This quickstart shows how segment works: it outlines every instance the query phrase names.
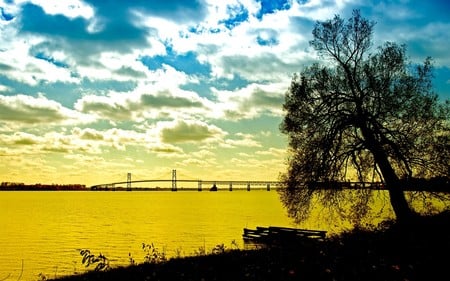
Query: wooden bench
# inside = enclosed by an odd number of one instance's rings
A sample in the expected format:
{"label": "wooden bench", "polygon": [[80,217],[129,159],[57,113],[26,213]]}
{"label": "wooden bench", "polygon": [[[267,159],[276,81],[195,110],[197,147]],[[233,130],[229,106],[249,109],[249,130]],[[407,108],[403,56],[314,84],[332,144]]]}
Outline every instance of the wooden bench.
{"label": "wooden bench", "polygon": [[268,244],[272,244],[281,242],[285,242],[290,243],[296,240],[301,239],[324,239],[326,236],[326,231],[318,230],[303,229],[283,227],[277,227],[273,226],[267,227],[261,227],[259,226],[255,229],[244,228],[243,238],[244,242],[255,243]]}

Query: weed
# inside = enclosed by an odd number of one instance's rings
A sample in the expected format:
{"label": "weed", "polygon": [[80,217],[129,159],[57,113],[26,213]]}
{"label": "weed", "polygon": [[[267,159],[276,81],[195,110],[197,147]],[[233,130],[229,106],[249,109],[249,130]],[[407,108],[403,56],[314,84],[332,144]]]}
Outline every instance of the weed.
{"label": "weed", "polygon": [[130,253],[128,254],[129,258],[129,261],[130,265],[136,265],[137,264],[133,257],[132,258],[132,254]]}
{"label": "weed", "polygon": [[212,250],[212,254],[221,254],[225,252],[226,248],[226,246],[222,243],[223,244],[219,244],[215,246]]}
{"label": "weed", "polygon": [[237,250],[239,250],[239,246],[237,242],[235,241],[237,240],[232,240],[231,243],[231,248]]}
{"label": "weed", "polygon": [[95,271],[106,271],[110,269],[109,260],[107,257],[100,253],[97,257],[93,254],[91,254],[90,250],[86,249],[83,250],[80,250],[80,254],[82,257],[82,264],[84,264],[87,268],[88,266],[96,264]]}
{"label": "weed", "polygon": [[175,249],[175,257],[177,258],[181,258],[183,256],[183,252],[181,247],[177,247],[179,248]]}
{"label": "weed", "polygon": [[167,261],[167,259],[164,251],[160,252],[154,245],[153,243],[149,244],[142,243],[142,248],[145,253],[144,262],[145,263],[159,263]]}
{"label": "weed", "polygon": [[201,246],[196,250],[194,250],[194,255],[197,256],[202,256],[206,255],[206,250],[205,246]]}

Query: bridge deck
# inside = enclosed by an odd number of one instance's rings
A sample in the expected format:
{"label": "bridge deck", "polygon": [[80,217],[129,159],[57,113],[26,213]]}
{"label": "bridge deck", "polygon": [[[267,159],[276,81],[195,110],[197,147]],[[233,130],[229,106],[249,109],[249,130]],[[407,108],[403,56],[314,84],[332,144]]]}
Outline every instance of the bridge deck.
{"label": "bridge deck", "polygon": [[[91,186],[91,189],[112,188],[123,185],[129,187],[133,184],[146,183],[172,183],[172,187],[176,187],[177,183],[197,183],[199,191],[203,185],[210,186],[208,185],[225,186],[229,187],[236,186],[246,186],[248,190],[252,186],[276,187],[280,187],[284,185],[284,182],[278,181],[269,181],[247,180],[203,180],[181,179],[174,180],[166,179],[155,179],[151,180],[141,180],[125,181],[102,184]],[[309,188],[316,189],[384,189],[383,183],[379,182],[319,182],[308,185]]]}
{"label": "bridge deck", "polygon": [[[181,179],[181,180],[178,179],[174,182],[179,183],[196,183],[200,185],[225,185],[230,186],[228,185],[237,186],[242,185],[249,186],[247,185],[256,186],[268,186],[266,185],[275,186],[279,186],[284,183],[277,181],[258,181],[252,180],[248,181],[242,180],[191,180],[189,179],[185,180]],[[99,188],[111,186],[127,185],[143,183],[173,183],[173,180],[163,179],[157,179],[153,180],[139,180],[116,182],[91,186],[91,188]]]}

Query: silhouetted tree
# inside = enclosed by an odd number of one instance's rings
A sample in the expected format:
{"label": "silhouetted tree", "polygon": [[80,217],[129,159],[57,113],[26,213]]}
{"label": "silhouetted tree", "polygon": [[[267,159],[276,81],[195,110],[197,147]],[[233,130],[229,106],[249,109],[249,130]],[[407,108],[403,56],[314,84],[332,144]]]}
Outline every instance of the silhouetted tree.
{"label": "silhouetted tree", "polygon": [[[375,23],[362,17],[356,9],[351,18],[345,21],[337,14],[333,19],[317,23],[312,31],[313,39],[310,44],[324,59],[324,65],[313,64],[294,77],[285,98],[284,110],[286,115],[279,129],[289,137],[290,155],[288,171],[283,177],[288,186],[282,193],[282,198],[291,215],[301,220],[307,213],[316,192],[322,192],[321,201],[329,204],[334,190],[323,191],[317,188],[318,183],[348,180],[352,174],[361,181],[382,180],[389,193],[390,201],[398,221],[406,221],[416,215],[405,196],[403,185],[404,179],[419,177],[449,176],[449,102],[440,103],[432,88],[432,70],[431,59],[427,58],[422,65],[413,65],[407,61],[405,46],[390,42],[384,44],[371,53],[373,28]],[[360,209],[368,201],[361,199]]]}

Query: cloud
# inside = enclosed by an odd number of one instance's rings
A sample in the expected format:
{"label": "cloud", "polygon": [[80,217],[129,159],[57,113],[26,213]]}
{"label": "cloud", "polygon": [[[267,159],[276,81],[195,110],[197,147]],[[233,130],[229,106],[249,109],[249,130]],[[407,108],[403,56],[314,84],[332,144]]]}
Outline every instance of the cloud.
{"label": "cloud", "polygon": [[100,141],[105,140],[105,136],[104,136],[103,132],[101,132],[91,128],[86,128],[82,130],[83,129],[78,128],[74,128],[72,132],[76,135],[78,135],[80,139],[85,140],[89,140]]}
{"label": "cloud", "polygon": [[258,84],[254,83],[246,86],[246,87],[232,91],[226,90],[220,90],[213,88],[212,90],[218,100],[222,108],[223,117],[231,120],[248,119],[254,118],[264,114],[279,116],[282,114],[282,105],[284,102],[284,95],[287,89],[285,83],[273,84]]}
{"label": "cloud", "polygon": [[151,94],[142,94],[140,98],[141,103],[144,107],[159,108],[165,108],[163,107],[174,109],[180,108],[203,107],[202,103],[198,98],[197,100],[184,97],[177,96],[173,96],[167,91],[163,92],[160,92],[155,95]]}
{"label": "cloud", "polygon": [[[40,40],[34,39],[30,40],[34,43],[31,44],[25,40],[17,40],[18,38],[8,32],[5,34],[0,34],[0,39],[11,36],[16,40],[8,39],[5,40],[11,41],[7,48],[0,49],[0,58],[1,62],[0,67],[2,70],[1,76],[5,76],[9,80],[13,80],[33,86],[37,86],[40,81],[52,82],[79,83],[78,77],[74,76],[70,69],[67,67],[69,62],[64,61],[65,57],[65,53],[60,50],[53,52],[43,45],[40,45]],[[32,44],[43,47],[30,48]]]}
{"label": "cloud", "polygon": [[[71,154],[82,153],[88,155],[110,154],[111,151],[124,152],[132,147],[135,149],[154,155],[159,158],[183,158],[187,157],[182,148],[172,144],[162,142],[158,133],[148,132],[142,132],[131,130],[126,130],[114,128],[105,130],[98,130],[91,128],[82,128],[76,127],[68,132],[61,132],[51,131],[40,135],[20,131],[9,134],[0,134],[0,148],[5,148],[5,150],[0,149],[0,153],[10,156],[17,155],[40,155],[54,153]],[[211,127],[211,131],[214,132],[214,127]]]}
{"label": "cloud", "polygon": [[132,112],[126,103],[120,101],[116,101],[112,98],[107,96],[87,95],[78,100],[75,105],[76,109],[84,113],[94,114],[100,118],[115,121],[128,120],[132,120]]}
{"label": "cloud", "polygon": [[[146,44],[146,32],[133,24],[128,13],[128,8],[115,15],[111,15],[111,13],[117,13],[119,7],[114,7],[106,18],[101,14],[94,15],[98,27],[94,30],[89,28],[90,22],[86,19],[81,17],[69,18],[64,15],[58,14],[47,14],[41,6],[30,4],[26,4],[22,6],[22,11],[20,15],[21,32],[25,34],[30,34],[43,35],[53,38],[63,38],[65,42],[69,42],[78,47],[88,47],[91,45],[91,52],[96,50],[92,46],[97,47],[101,46],[102,50],[111,50],[111,48],[118,50],[130,50],[130,47],[143,46]],[[100,9],[96,13],[100,13],[106,10]],[[99,7],[94,6],[94,9]]]}
{"label": "cloud", "polygon": [[[271,53],[263,53],[255,57],[249,57],[237,54],[228,56],[222,56],[219,64],[215,67],[221,67],[220,75],[233,75],[237,74],[250,81],[269,80],[278,80],[285,78],[288,73],[292,73],[297,69],[297,65],[291,64],[284,61],[276,55]],[[255,68],[260,71],[255,72]]]}
{"label": "cloud", "polygon": [[[74,1],[67,11],[59,8],[62,4],[52,4],[47,1],[37,2],[23,4],[17,14],[17,19],[2,27],[0,38],[9,43],[6,48],[0,48],[0,59],[8,70],[9,77],[34,86],[41,81],[80,83],[80,78],[87,77],[91,79],[114,79],[118,80],[141,79],[147,78],[146,68],[140,62],[136,62],[136,58],[142,52],[153,54],[151,42],[158,43],[149,37],[152,31],[135,23],[134,18],[125,7],[118,17],[103,17],[95,6],[87,5]],[[111,57],[116,59],[119,64],[112,67],[109,63]],[[84,11],[83,5],[92,9],[92,13]],[[93,22],[97,23],[97,28],[91,29]],[[106,53],[111,53],[115,56],[105,57]],[[70,14],[72,10],[78,12]]]}
{"label": "cloud", "polygon": [[10,87],[3,85],[0,84],[0,93],[2,93],[11,92],[12,90]]}
{"label": "cloud", "polygon": [[375,4],[372,8],[374,13],[378,13],[381,14],[391,20],[396,20],[394,21],[403,20],[411,20],[416,19],[421,16],[418,13],[412,9],[401,3],[398,3],[386,1],[380,1],[379,3]]}
{"label": "cloud", "polygon": [[42,142],[42,138],[35,136],[35,135],[23,132],[16,132],[12,135],[4,135],[2,139],[3,139],[4,144],[11,145],[15,145],[26,146],[38,144]]}
{"label": "cloud", "polygon": [[222,147],[228,148],[245,147],[261,147],[262,145],[254,139],[254,136],[250,134],[237,133],[235,136],[238,138],[234,139],[226,139],[219,145]]}
{"label": "cloud", "polygon": [[152,144],[148,144],[147,147],[148,151],[152,152],[157,154],[158,157],[163,158],[168,158],[166,157],[172,158],[174,157],[178,158],[182,157],[186,157],[182,148],[170,144],[162,143],[156,143]]}
{"label": "cloud", "polygon": [[287,156],[286,149],[282,148],[284,149],[270,147],[268,150],[257,151],[255,154],[260,155],[274,157],[281,159],[281,158]]}
{"label": "cloud", "polygon": [[72,124],[93,122],[93,119],[87,115],[81,114],[78,112],[64,107],[60,104],[43,96],[35,97],[25,95],[7,96],[0,95],[0,123],[4,122],[11,123],[20,126],[28,126],[44,124]]}
{"label": "cloud", "polygon": [[82,129],[77,127],[72,130],[71,138],[73,138],[75,143],[88,144],[99,148],[102,147],[108,147],[113,148],[120,151],[126,151],[127,147],[131,146],[146,147],[147,138],[146,134],[131,130],[126,130],[115,128],[110,129],[102,131],[97,130],[90,128],[86,128]]}
{"label": "cloud", "polygon": [[[297,4],[289,10],[285,9],[275,9],[270,13],[265,14],[262,19],[255,18],[255,8],[248,5],[244,7],[249,11],[247,20],[239,22],[230,29],[219,24],[228,18],[224,16],[230,16],[226,13],[222,14],[216,11],[217,15],[210,11],[211,19],[192,28],[183,29],[170,38],[173,52],[185,53],[190,52],[198,53],[197,58],[199,62],[211,66],[212,76],[219,78],[223,77],[230,79],[239,76],[249,81],[269,81],[280,82],[299,70],[299,65],[310,62],[313,56],[306,51],[308,47],[308,37],[312,36],[309,29],[306,35],[297,29],[305,23],[297,20],[303,14]],[[217,4],[219,10],[224,9],[223,5]],[[314,20],[307,24],[313,25]],[[238,12],[242,8],[236,8]],[[238,3],[236,7],[240,7]]]}
{"label": "cloud", "polygon": [[141,149],[149,153],[153,153],[162,158],[184,157],[185,155],[183,149],[174,145],[167,143],[163,143],[160,138],[158,131],[145,131],[143,132],[131,130],[126,130],[114,128],[106,130],[98,130],[90,128],[79,128],[77,127],[72,130],[72,137],[76,143],[80,143],[80,146],[89,144],[92,147],[97,147],[99,150],[102,147],[109,148],[113,148],[120,151],[126,151],[128,147],[134,147],[138,149]]}
{"label": "cloud", "polygon": [[163,142],[170,143],[195,142],[201,142],[211,140],[215,140],[223,138],[227,134],[224,131],[216,126],[207,124],[207,123],[201,121],[197,121],[177,120],[178,121],[164,122],[160,122],[159,125],[161,129],[161,138]]}
{"label": "cloud", "polygon": [[[206,15],[206,7],[204,1],[200,0],[187,1],[183,0],[160,1],[158,0],[133,0],[125,3],[132,9],[138,9],[154,16],[165,18],[178,23],[181,23],[193,21],[201,21]],[[96,4],[94,5],[106,13],[110,13],[112,9],[115,10],[115,2],[112,4],[108,4],[107,1],[99,0],[90,0],[88,1]]]}
{"label": "cloud", "polygon": [[13,134],[6,134],[0,135],[2,140],[0,143],[9,148],[10,151],[18,155],[26,154],[25,155],[31,154],[42,155],[45,153],[70,153],[76,151],[81,151],[85,153],[99,153],[98,147],[93,147],[85,142],[84,143],[78,142],[71,136],[56,132],[48,132],[43,135],[39,135],[23,132],[16,132]]}
{"label": "cloud", "polygon": [[408,49],[408,53],[412,54],[414,60],[419,62],[424,60],[427,56],[431,56],[438,66],[446,66],[450,65],[450,59],[447,46],[450,46],[450,23],[431,22],[419,28],[404,27],[394,28],[393,32],[398,43],[405,43]]}
{"label": "cloud", "polygon": [[32,1],[35,5],[39,5],[44,10],[46,14],[53,15],[62,15],[70,19],[74,19],[80,17],[87,19],[93,18],[94,12],[93,7],[79,0],[61,0],[57,1],[37,0]]}
{"label": "cloud", "polygon": [[201,113],[207,111],[208,103],[206,99],[199,97],[196,93],[179,89],[158,89],[159,85],[147,85],[136,89],[132,92],[127,92],[123,93],[117,92],[110,92],[107,96],[87,95],[78,100],[75,104],[75,108],[81,112],[94,115],[98,118],[113,121],[141,121],[145,119],[175,118],[184,115],[189,116],[202,115]]}

